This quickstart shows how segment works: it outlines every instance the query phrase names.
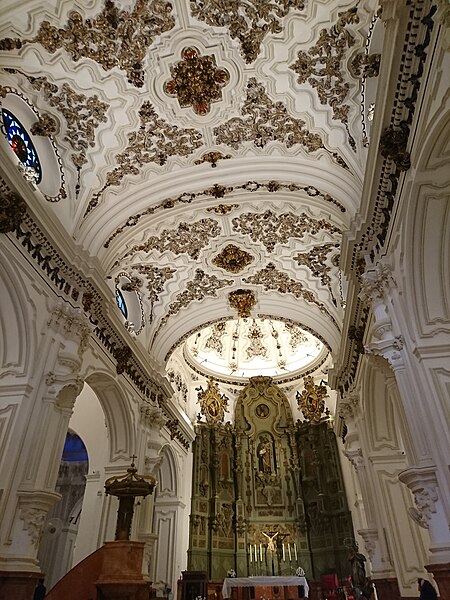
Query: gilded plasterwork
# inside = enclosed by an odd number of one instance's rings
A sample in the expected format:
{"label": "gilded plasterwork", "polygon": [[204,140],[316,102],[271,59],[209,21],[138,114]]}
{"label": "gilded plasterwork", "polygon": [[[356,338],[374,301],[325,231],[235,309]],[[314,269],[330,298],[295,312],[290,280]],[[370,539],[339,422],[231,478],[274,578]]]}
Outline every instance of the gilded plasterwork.
{"label": "gilded plasterwork", "polygon": [[212,329],[212,333],[207,339],[205,343],[205,348],[213,350],[220,356],[223,354],[223,350],[222,335],[226,332],[227,326],[226,322],[215,323]]}
{"label": "gilded plasterwork", "polygon": [[183,129],[169,124],[163,119],[158,116],[150,102],[145,101],[139,111],[139,115],[141,124],[138,130],[128,135],[128,144],[126,150],[116,156],[117,166],[106,175],[106,182],[100,191],[96,194],[90,202],[84,216],[86,216],[98,205],[101,194],[110,186],[118,186],[126,175],[138,175],[144,164],[153,163],[164,165],[170,156],[187,156],[193,152],[202,145],[202,134],[194,129]]}
{"label": "gilded plasterwork", "polygon": [[162,0],[136,0],[133,10],[121,10],[110,0],[105,0],[104,10],[93,18],[85,19],[78,11],[71,11],[65,28],[55,27],[48,21],[43,21],[36,36],[31,40],[5,39],[0,41],[0,50],[19,49],[26,44],[33,43],[41,44],[48,52],[53,54],[62,47],[76,62],[87,57],[99,64],[106,72],[116,67],[126,72],[129,83],[141,88],[144,83],[144,61],[147,51],[156,36],[173,28],[176,22],[171,14],[172,5]]}
{"label": "gilded plasterwork", "polygon": [[256,323],[257,322],[253,322],[249,329],[248,336],[250,343],[246,349],[246,353],[247,359],[251,360],[254,357],[260,357],[267,358],[267,346],[263,344],[264,338],[263,333]]}
{"label": "gilded plasterwork", "polygon": [[233,244],[228,244],[217,256],[212,259],[212,263],[217,266],[228,272],[236,274],[243,270],[247,266],[253,262],[254,258],[247,252],[238,247]]}
{"label": "gilded plasterwork", "polygon": [[352,8],[339,14],[339,19],[330,29],[321,29],[318,42],[306,52],[298,51],[297,61],[289,67],[298,74],[297,82],[301,84],[308,82],[317,92],[321,104],[327,104],[333,109],[333,118],[342,122],[346,129],[349,143],[356,152],[356,143],[349,130],[348,123],[349,105],[345,103],[350,87],[344,78],[344,63],[348,49],[355,45],[355,38],[346,26],[359,23],[359,18],[357,14],[357,7]]}
{"label": "gilded plasterwork", "polygon": [[[337,206],[342,213],[346,212],[345,207],[333,197],[328,194],[321,192],[313,186],[303,186],[293,183],[284,183],[272,180],[266,183],[253,181],[249,181],[242,185],[230,186],[223,191],[223,198],[235,191],[254,193],[260,191],[267,191],[273,193],[279,191],[296,193],[303,191],[310,197],[317,197],[326,202]],[[142,217],[152,215],[161,210],[169,210],[180,204],[190,204],[197,200],[206,198],[211,196],[211,187],[200,192],[184,193],[176,197],[166,199],[139,213],[131,215],[123,226],[117,228],[114,233],[110,235],[104,245],[107,249],[112,241],[125,230],[138,224]],[[226,215],[234,209],[240,206],[237,204],[219,204],[219,205],[205,209],[209,212],[214,212],[221,215]]]}
{"label": "gilded plasterwork", "polygon": [[188,282],[184,291],[177,295],[176,300],[169,305],[168,310],[166,314],[161,321],[154,335],[154,340],[161,329],[167,322],[170,317],[177,314],[181,309],[187,307],[192,301],[200,301],[207,297],[217,297],[217,292],[221,289],[233,284],[233,280],[220,279],[214,275],[209,275],[201,269],[197,269],[195,273],[194,279]]}
{"label": "gilded plasterwork", "polygon": [[187,47],[182,50],[182,60],[171,67],[172,79],[164,83],[164,90],[166,94],[176,97],[181,108],[192,106],[195,113],[201,115],[207,114],[210,110],[211,103],[222,100],[222,88],[229,80],[230,76],[226,69],[217,67],[215,57],[211,55],[201,56],[197,48]]}
{"label": "gilded plasterwork", "polygon": [[366,53],[358,53],[354,58],[351,63],[352,70],[355,77],[360,78],[366,78],[377,77],[379,73],[379,69],[381,60],[381,55],[376,53],[372,54]]}
{"label": "gilded plasterwork", "polygon": [[305,8],[303,0],[273,0],[269,2],[261,2],[257,0],[204,0],[201,1],[191,0],[190,4],[193,17],[215,27],[226,27],[231,37],[240,41],[241,47],[241,53],[247,64],[255,61],[258,56],[262,42],[268,33],[276,34],[282,31],[281,21],[291,9],[301,11]]}
{"label": "gilded plasterwork", "polygon": [[290,347],[294,352],[299,346],[307,341],[307,338],[303,331],[299,327],[292,323],[286,321],[285,326],[286,331],[290,334]]}
{"label": "gilded plasterwork", "polygon": [[151,312],[149,316],[149,322],[153,322],[153,306],[159,299],[159,294],[162,292],[167,281],[172,278],[176,270],[169,267],[164,267],[160,268],[152,264],[141,264],[137,265],[133,265],[132,269],[145,276],[147,284],[146,286],[148,293],[148,297],[151,304]]}
{"label": "gilded plasterwork", "polygon": [[296,264],[306,266],[314,277],[320,278],[322,285],[326,286],[330,292],[334,303],[336,303],[331,285],[331,279],[330,275],[331,267],[326,263],[327,257],[331,254],[333,254],[332,260],[336,263],[336,255],[339,256],[338,248],[341,245],[337,243],[325,243],[319,246],[315,246],[308,252],[299,253],[292,258],[298,263]]}
{"label": "gilded plasterwork", "polygon": [[277,216],[273,211],[268,210],[263,213],[244,213],[237,217],[233,218],[232,222],[234,231],[249,236],[253,241],[262,243],[269,252],[272,252],[277,244],[285,244],[292,238],[300,239],[307,233],[313,235],[323,231],[333,234],[341,233],[339,228],[333,225],[324,219],[315,219],[309,216],[305,213],[298,215],[291,213],[284,213]]}
{"label": "gilded plasterwork", "polygon": [[194,161],[194,165],[199,165],[205,163],[210,163],[211,167],[215,168],[220,160],[225,160],[233,158],[230,154],[226,154],[226,155],[219,151],[212,151],[203,154],[200,159]]}
{"label": "gilded plasterwork", "polygon": [[[257,82],[256,78],[251,77],[247,85],[247,96],[241,110],[242,117],[234,117],[225,123],[213,129],[217,143],[229,146],[237,150],[244,142],[252,142],[257,148],[263,148],[270,142],[276,141],[285,144],[288,149],[298,144],[310,153],[320,149],[325,149],[323,141],[319,134],[312,133],[307,130],[304,121],[290,116],[282,102],[273,102],[266,93],[263,84]],[[345,166],[345,161],[338,155],[330,153],[341,166]]]}
{"label": "gilded plasterwork", "polygon": [[34,77],[12,68],[9,72],[18,73],[27,79],[34,89],[42,93],[45,100],[63,116],[67,124],[67,128],[63,139],[69,143],[74,152],[71,157],[73,163],[79,169],[87,162],[86,153],[87,147],[95,147],[95,134],[100,122],[107,122],[106,112],[110,106],[105,102],[100,101],[97,95],[87,96],[74,90],[65,82],[60,88],[55,84],[50,82],[45,76],[39,77]]}
{"label": "gilded plasterwork", "polygon": [[228,296],[229,305],[236,310],[239,317],[242,318],[246,318],[250,316],[252,308],[256,305],[256,298],[254,292],[251,290],[238,289],[238,290],[229,293]]}
{"label": "gilded plasterwork", "polygon": [[205,391],[202,387],[196,388],[198,391],[197,397],[201,408],[201,412],[206,418],[207,423],[214,424],[222,422],[224,418],[225,410],[228,405],[228,398],[219,391],[218,383],[213,381],[213,380],[209,378],[207,388]]}
{"label": "gilded plasterwork", "polygon": [[325,409],[325,403],[324,399],[327,395],[327,390],[325,386],[321,385],[315,385],[312,377],[307,375],[304,379],[304,389],[300,395],[298,391],[296,397],[298,402],[298,406],[302,412],[306,420],[313,422],[319,423]]}
{"label": "gilded plasterwork", "polygon": [[193,223],[181,222],[176,229],[168,230],[163,230],[159,236],[151,236],[145,243],[136,245],[130,250],[120,259],[114,263],[114,267],[120,262],[128,257],[140,252],[149,252],[153,250],[158,250],[161,254],[168,249],[176,255],[183,254],[188,254],[192,259],[197,259],[201,249],[208,245],[211,239],[217,237],[221,234],[221,228],[215,219],[202,219]]}
{"label": "gilded plasterwork", "polygon": [[269,263],[266,267],[260,270],[255,275],[242,279],[245,283],[262,285],[266,291],[272,290],[282,294],[290,293],[297,298],[302,298],[308,302],[317,305],[319,310],[330,317],[335,324],[335,319],[329,314],[323,303],[319,302],[311,291],[307,290],[303,287],[302,283],[293,279],[286,273],[278,270],[273,263]]}

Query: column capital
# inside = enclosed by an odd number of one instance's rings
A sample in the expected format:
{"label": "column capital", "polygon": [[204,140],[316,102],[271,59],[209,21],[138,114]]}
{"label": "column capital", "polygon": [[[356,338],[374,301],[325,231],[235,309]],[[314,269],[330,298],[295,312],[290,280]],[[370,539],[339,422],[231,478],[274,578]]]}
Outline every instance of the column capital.
{"label": "column capital", "polygon": [[81,358],[88,344],[92,329],[88,318],[84,315],[80,309],[75,309],[66,303],[58,302],[54,307],[47,321],[47,326],[67,340],[70,340],[78,344],[78,356]]}
{"label": "column capital", "polygon": [[365,346],[366,353],[384,357],[387,360],[394,370],[404,366],[404,360],[401,351],[403,350],[404,344],[403,338],[400,334],[399,336],[392,336],[388,338],[378,340],[370,343]]}
{"label": "column capital", "polygon": [[146,402],[142,402],[140,409],[140,415],[141,423],[151,430],[155,430],[159,432],[165,424],[167,420],[163,413],[162,409],[157,405],[150,404]]}
{"label": "column capital", "polygon": [[362,448],[358,448],[353,450],[344,450],[343,453],[352,464],[356,472],[361,469],[365,467],[365,461],[363,455]]}
{"label": "column capital", "polygon": [[438,486],[434,467],[412,467],[399,473],[399,480],[403,483],[410,489],[414,496],[415,507],[409,507],[409,514],[418,525],[426,529],[430,528],[432,518],[433,514],[437,512],[436,505],[438,498],[437,488]]}
{"label": "column capital", "polygon": [[347,422],[355,418],[359,414],[360,402],[360,393],[357,391],[353,391],[345,394],[339,402],[338,408],[339,414]]}
{"label": "column capital", "polygon": [[361,277],[361,286],[359,294],[360,299],[364,302],[369,301],[375,302],[383,299],[388,288],[396,285],[390,265],[382,262],[381,261],[364,272]]}

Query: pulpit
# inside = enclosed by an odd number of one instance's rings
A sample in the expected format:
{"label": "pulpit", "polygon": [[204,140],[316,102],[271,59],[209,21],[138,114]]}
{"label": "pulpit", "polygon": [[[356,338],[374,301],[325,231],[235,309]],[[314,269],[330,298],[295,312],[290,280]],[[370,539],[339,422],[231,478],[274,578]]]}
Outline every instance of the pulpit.
{"label": "pulpit", "polygon": [[308,598],[309,594],[309,587],[305,577],[289,576],[257,576],[253,577],[225,578],[222,590],[222,595],[224,599],[241,600],[259,600],[262,598],[265,600],[297,600],[300,598]]}

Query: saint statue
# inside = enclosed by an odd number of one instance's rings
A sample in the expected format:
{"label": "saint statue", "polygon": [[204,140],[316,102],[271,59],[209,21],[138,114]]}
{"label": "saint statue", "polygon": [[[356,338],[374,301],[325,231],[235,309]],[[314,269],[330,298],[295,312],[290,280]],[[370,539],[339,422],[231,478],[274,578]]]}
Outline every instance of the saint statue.
{"label": "saint statue", "polygon": [[373,592],[373,586],[370,580],[366,575],[365,568],[366,557],[358,551],[358,545],[354,540],[349,549],[348,559],[351,566],[351,576],[353,588],[357,591],[359,596],[366,599],[370,598]]}
{"label": "saint statue", "polygon": [[260,472],[267,474],[271,474],[272,470],[272,453],[271,442],[268,437],[263,435],[260,439],[260,441],[257,447],[258,463],[258,467]]}

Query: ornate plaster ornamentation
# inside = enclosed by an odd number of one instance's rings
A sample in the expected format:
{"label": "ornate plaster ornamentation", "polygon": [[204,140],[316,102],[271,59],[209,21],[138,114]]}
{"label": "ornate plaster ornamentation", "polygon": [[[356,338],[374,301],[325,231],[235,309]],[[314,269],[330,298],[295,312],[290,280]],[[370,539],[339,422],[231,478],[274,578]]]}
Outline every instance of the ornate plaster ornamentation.
{"label": "ornate plaster ornamentation", "polygon": [[343,452],[350,462],[356,471],[366,466],[365,465],[363,454],[361,447],[353,450],[344,450]]}
{"label": "ornate plaster ornamentation", "polygon": [[142,87],[144,83],[144,60],[148,49],[156,37],[174,27],[175,21],[171,13],[173,5],[163,0],[136,0],[132,10],[119,10],[111,0],[105,0],[103,11],[93,18],[85,19],[78,11],[71,11],[65,28],[55,27],[47,21],[42,22],[36,36],[29,40],[23,40],[7,38],[0,41],[0,49],[5,50],[19,49],[27,43],[40,43],[50,54],[63,47],[75,62],[83,58],[89,58],[99,64],[106,72],[116,67],[125,72],[129,82],[137,87]]}
{"label": "ornate plaster ornamentation", "polygon": [[416,522],[424,528],[429,529],[433,513],[436,513],[436,503],[438,500],[438,495],[435,487],[425,487],[421,489],[413,491],[416,508],[410,507],[409,512],[410,516],[415,517]]}
{"label": "ornate plaster ornamentation", "polygon": [[353,419],[356,415],[359,409],[359,395],[356,393],[349,393],[345,395],[339,403],[339,415],[347,421]]}
{"label": "ornate plaster ornamentation", "polygon": [[201,408],[201,412],[206,418],[207,424],[217,424],[223,422],[225,411],[228,405],[228,398],[219,391],[218,383],[213,381],[213,380],[209,378],[206,391],[201,387],[195,389],[198,391],[197,397]]}
{"label": "ornate plaster ornamentation", "polygon": [[[213,129],[216,139],[216,143],[225,145],[237,150],[244,142],[252,142],[257,148],[263,148],[270,142],[276,141],[285,144],[288,149],[299,143],[308,153],[325,148],[323,141],[319,134],[310,133],[306,128],[304,121],[290,116],[282,102],[273,102],[266,93],[263,84],[257,82],[256,78],[251,77],[247,85],[247,97],[241,109],[242,117],[234,117],[227,122]],[[347,166],[344,160],[337,154],[326,151],[342,166]]]}
{"label": "ornate plaster ornamentation", "polygon": [[209,244],[210,240],[220,235],[222,231],[217,221],[207,218],[193,223],[181,222],[176,229],[168,230],[166,229],[161,232],[160,236],[152,236],[144,243],[133,246],[123,257],[114,263],[114,267],[123,260],[140,252],[149,252],[153,250],[157,250],[162,253],[168,250],[172,252],[176,255],[182,254],[186,254],[195,259],[199,258],[200,250]]}
{"label": "ornate plaster ornamentation", "polygon": [[314,277],[320,278],[322,285],[327,287],[331,295],[334,304],[336,305],[336,302],[331,284],[331,278],[329,274],[332,268],[326,264],[327,257],[330,253],[339,256],[339,251],[335,249],[339,248],[340,244],[332,243],[326,243],[319,246],[314,246],[309,252],[299,253],[292,258],[298,263],[296,264],[306,266]]}
{"label": "ornate plaster ornamentation", "polygon": [[210,163],[211,167],[214,168],[217,166],[218,161],[223,160],[231,159],[233,157],[229,154],[226,155],[219,151],[212,151],[203,154],[200,159],[194,161],[194,165],[199,165],[207,162]]}
{"label": "ornate plaster ornamentation", "polygon": [[78,345],[78,355],[81,357],[88,344],[88,341],[91,334],[91,326],[89,320],[81,311],[74,309],[66,303],[61,302],[56,304],[48,320],[47,325],[66,338],[75,341]]}
{"label": "ornate plaster ornamentation", "polygon": [[366,78],[377,77],[379,73],[379,69],[381,60],[381,54],[375,54],[377,53],[370,54],[361,52],[357,54],[351,62],[351,66],[353,74],[356,78]]}
{"label": "ornate plaster ornamentation", "polygon": [[227,326],[225,322],[215,323],[212,329],[212,333],[207,339],[205,343],[205,348],[214,350],[221,357],[223,353],[223,349],[222,336],[226,331]]}
{"label": "ornate plaster ornamentation", "polygon": [[256,305],[256,300],[255,293],[251,290],[239,289],[228,294],[228,299],[230,307],[236,310],[240,318],[246,318],[250,316],[252,308]]}
{"label": "ornate plaster ornamentation", "polygon": [[285,329],[290,335],[290,343],[289,341],[290,346],[294,352],[301,344],[306,342],[307,338],[302,329],[294,324],[289,322],[285,322]]}
{"label": "ornate plaster ornamentation", "polygon": [[153,339],[155,339],[161,329],[167,322],[170,317],[177,314],[181,309],[186,307],[193,301],[200,301],[207,297],[217,297],[217,293],[220,289],[234,284],[233,280],[220,279],[214,275],[209,275],[201,269],[197,269],[195,273],[194,279],[188,282],[184,291],[177,295],[177,300],[169,305],[168,311],[161,321],[154,335]]}
{"label": "ornate plaster ornamentation", "polygon": [[56,134],[59,130],[57,122],[51,115],[47,113],[42,113],[39,117],[38,121],[32,125],[30,130],[33,135],[39,136],[50,137]]}
{"label": "ornate plaster ornamentation", "polygon": [[116,156],[117,166],[107,174],[105,184],[100,191],[96,193],[90,202],[84,214],[84,218],[98,205],[101,194],[110,186],[118,186],[126,175],[137,175],[144,164],[155,163],[163,166],[171,156],[187,156],[191,154],[202,145],[201,138],[201,133],[194,129],[184,129],[169,124],[158,116],[150,102],[145,101],[139,111],[139,115],[141,124],[138,130],[129,134],[127,148],[121,153]]}
{"label": "ornate plaster ornamentation", "polygon": [[244,60],[248,63],[255,61],[259,54],[261,45],[267,33],[278,33],[282,32],[281,21],[292,9],[300,11],[304,9],[304,0],[273,0],[269,3],[262,3],[255,0],[246,1],[242,0],[204,0],[200,1],[190,0],[192,14],[195,18],[214,27],[226,27],[231,37],[240,41],[241,51]]}
{"label": "ornate plaster ornamentation", "polygon": [[246,355],[249,360],[255,357],[261,356],[259,357],[267,358],[267,346],[263,344],[264,337],[262,331],[255,322],[249,329],[248,336],[250,343],[246,350]]}
{"label": "ornate plaster ornamentation", "polygon": [[365,350],[363,342],[364,337],[366,328],[365,326],[359,326],[351,325],[348,330],[348,339],[354,342],[354,347],[356,354],[364,354]]}
{"label": "ornate plaster ornamentation", "polygon": [[113,355],[117,362],[116,369],[116,373],[119,375],[126,371],[132,357],[133,353],[129,346],[124,346],[120,347],[116,347],[113,352]]}
{"label": "ornate plaster ornamentation", "polygon": [[301,394],[297,392],[296,397],[299,409],[301,410],[306,420],[313,422],[319,422],[325,410],[325,403],[324,399],[327,395],[327,390],[325,386],[321,385],[315,385],[312,376],[307,376],[303,378],[304,384],[304,389]]}
{"label": "ornate plaster ornamentation", "polygon": [[0,187],[0,233],[8,233],[17,230],[21,223],[26,212],[26,205],[23,199],[19,196],[11,191],[2,180]]}
{"label": "ornate plaster ornamentation", "polygon": [[259,271],[255,275],[242,279],[246,283],[263,285],[265,290],[273,290],[282,294],[291,293],[297,298],[302,298],[308,302],[316,305],[320,311],[327,315],[337,327],[337,322],[329,313],[324,305],[315,298],[314,294],[310,291],[305,289],[301,283],[291,278],[284,272],[279,271],[272,262],[267,265],[267,266]]}
{"label": "ornate plaster ornamentation", "polygon": [[[197,193],[184,193],[176,197],[166,199],[157,204],[150,207],[144,211],[130,216],[124,225],[116,229],[105,242],[104,247],[108,248],[112,241],[126,229],[137,225],[143,216],[153,215],[160,210],[169,210],[180,204],[190,204],[197,200],[208,198],[221,192],[221,197],[225,197],[235,191],[253,193],[260,191],[267,191],[273,193],[278,191],[289,192],[304,192],[310,197],[317,197],[327,203],[330,203],[338,207],[341,212],[346,212],[345,207],[335,199],[328,194],[321,192],[313,186],[303,186],[293,183],[284,183],[272,180],[266,183],[262,183],[253,181],[249,181],[244,184],[225,188],[209,188]],[[214,212],[217,214],[226,215],[234,209],[240,206],[237,204],[220,204],[214,207],[207,208],[207,212]]]}
{"label": "ornate plaster ornamentation", "polygon": [[219,204],[219,205],[205,209],[209,212],[213,212],[220,215],[225,215],[231,212],[235,209],[239,207],[239,205],[237,204],[228,204],[230,205]]}
{"label": "ornate plaster ornamentation", "polygon": [[384,298],[385,290],[391,285],[395,283],[390,266],[384,263],[378,262],[374,268],[368,270],[361,275],[359,297],[363,302],[380,300]]}
{"label": "ornate plaster ornamentation", "polygon": [[393,160],[397,167],[401,171],[405,171],[409,169],[411,165],[410,158],[410,153],[406,150],[410,131],[408,124],[404,122],[402,122],[399,127],[390,126],[384,130],[380,138],[380,151],[383,157]]}
{"label": "ornate plaster ornamentation", "polygon": [[317,234],[319,231],[324,230],[331,234],[341,233],[339,228],[324,219],[316,219],[309,216],[305,213],[298,214],[290,213],[284,213],[277,216],[272,210],[268,210],[263,213],[244,213],[232,219],[233,231],[249,236],[253,241],[262,243],[268,252],[272,252],[277,244],[285,244],[292,238],[300,239],[307,233],[313,235]]}
{"label": "ornate plaster ornamentation", "polygon": [[189,441],[185,437],[182,432],[180,426],[180,422],[175,417],[174,419],[170,419],[166,422],[166,426],[170,433],[171,440],[175,439],[179,441],[182,446],[186,449],[188,449],[190,445]]}
{"label": "ornate plaster ornamentation", "polygon": [[164,416],[163,411],[158,406],[154,406],[150,404],[142,403],[140,409],[141,422],[151,429],[155,429],[159,431],[165,424],[167,420]]}
{"label": "ornate plaster ornamentation", "polygon": [[233,244],[228,244],[221,252],[212,259],[212,263],[225,271],[235,274],[239,273],[247,266],[253,262],[254,258],[252,255]]}
{"label": "ornate plaster ornamentation", "polygon": [[317,91],[321,104],[327,104],[333,109],[333,118],[342,122],[346,129],[349,143],[356,152],[356,143],[349,130],[348,123],[349,105],[344,103],[350,88],[349,84],[344,79],[343,65],[347,50],[355,44],[355,39],[346,26],[360,22],[357,13],[358,8],[354,7],[346,11],[339,13],[338,21],[328,30],[323,28],[315,45],[306,52],[300,51],[297,56],[297,61],[289,67],[298,74],[297,82],[301,84],[308,82]]}
{"label": "ornate plaster ornamentation", "polygon": [[[69,143],[74,152],[71,158],[78,171],[87,162],[86,153],[88,146],[95,147],[95,133],[100,123],[107,121],[106,114],[109,106],[106,102],[100,101],[97,95],[87,96],[73,90],[66,82],[60,87],[48,81],[46,77],[34,77],[12,68],[10,72],[19,73],[26,78],[35,90],[43,93],[45,100],[63,116],[67,124],[67,128],[63,139]],[[43,115],[36,124],[32,126],[31,132],[36,135],[53,135],[57,130],[56,121],[49,115]]]}
{"label": "ornate plaster ornamentation", "polygon": [[47,517],[47,511],[40,509],[27,506],[20,509],[20,518],[23,522],[23,529],[27,531],[30,537],[33,546],[37,547],[39,543],[45,521]]}
{"label": "ornate plaster ornamentation", "polygon": [[214,55],[201,56],[197,48],[193,47],[187,47],[182,50],[182,60],[171,67],[172,79],[164,83],[164,90],[167,95],[176,97],[181,108],[192,106],[195,113],[201,115],[207,114],[210,110],[211,103],[222,100],[222,87],[229,81],[230,76],[227,70],[216,66],[216,61]]}
{"label": "ornate plaster ornamentation", "polygon": [[[148,298],[150,299],[152,306],[160,299],[158,294],[162,292],[165,284],[170,279],[171,279],[176,270],[169,267],[164,267],[160,268],[151,264],[140,264],[138,265],[133,265],[132,269],[138,272],[146,277],[148,294]],[[125,289],[123,285],[121,289]]]}

